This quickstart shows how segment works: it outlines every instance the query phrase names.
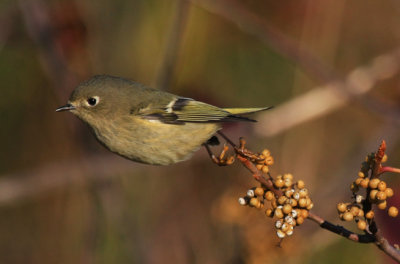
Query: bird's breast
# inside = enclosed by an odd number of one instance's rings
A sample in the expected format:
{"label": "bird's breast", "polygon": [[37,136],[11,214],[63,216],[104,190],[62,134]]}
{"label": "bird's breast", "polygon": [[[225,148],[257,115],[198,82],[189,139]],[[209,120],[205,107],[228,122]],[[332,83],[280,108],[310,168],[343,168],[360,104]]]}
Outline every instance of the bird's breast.
{"label": "bird's breast", "polygon": [[173,124],[167,124],[159,122],[154,122],[134,116],[128,116],[120,118],[111,118],[103,121],[92,126],[97,139],[105,145],[110,150],[120,155],[132,160],[148,164],[163,165],[171,164],[188,159],[192,154],[218,130],[220,129],[220,125],[215,123],[195,123]]}

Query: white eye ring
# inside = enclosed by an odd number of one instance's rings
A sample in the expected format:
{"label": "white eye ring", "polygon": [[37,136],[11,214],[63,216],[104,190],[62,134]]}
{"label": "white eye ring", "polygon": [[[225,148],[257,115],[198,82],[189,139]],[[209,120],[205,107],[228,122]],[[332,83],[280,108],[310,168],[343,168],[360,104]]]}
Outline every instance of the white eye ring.
{"label": "white eye ring", "polygon": [[99,102],[100,100],[98,96],[91,96],[93,97],[89,97],[86,101],[86,103],[89,107],[93,107],[96,106]]}

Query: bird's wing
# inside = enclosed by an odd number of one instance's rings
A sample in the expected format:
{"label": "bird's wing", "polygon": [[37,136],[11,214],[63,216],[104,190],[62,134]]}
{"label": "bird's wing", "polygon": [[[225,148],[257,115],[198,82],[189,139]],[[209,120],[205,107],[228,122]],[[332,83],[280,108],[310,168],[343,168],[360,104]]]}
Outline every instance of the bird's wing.
{"label": "bird's wing", "polygon": [[[254,120],[231,113],[232,112],[211,105],[188,98],[180,97],[176,97],[167,103],[163,102],[151,103],[147,106],[139,110],[137,114],[146,119],[153,120],[157,120],[166,123],[174,123],[176,124],[188,122],[195,122],[199,123],[216,122],[239,121],[254,121]],[[238,114],[248,113],[250,111],[244,111]]]}

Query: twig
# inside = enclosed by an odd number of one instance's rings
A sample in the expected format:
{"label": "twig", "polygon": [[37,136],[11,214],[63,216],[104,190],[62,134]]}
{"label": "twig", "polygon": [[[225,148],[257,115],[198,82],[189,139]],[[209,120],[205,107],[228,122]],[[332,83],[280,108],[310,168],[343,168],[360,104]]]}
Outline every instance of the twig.
{"label": "twig", "polygon": [[282,196],[282,191],[275,188],[271,179],[271,177],[270,176],[267,180],[264,176],[261,171],[257,169],[253,162],[249,159],[253,153],[245,148],[245,142],[243,138],[240,138],[240,145],[239,147],[223,133],[220,131],[218,131],[218,134],[222,136],[233,148],[236,154],[237,158],[242,164],[244,166],[251,172],[255,180],[257,180],[261,184],[271,191],[278,197]]}
{"label": "twig", "polygon": [[342,236],[352,241],[360,243],[375,243],[379,249],[380,249],[393,259],[399,263],[400,263],[400,251],[395,248],[382,236],[380,230],[374,235],[368,233],[361,235],[348,230],[341,226],[333,224],[310,212],[308,218],[314,222],[320,225],[320,227],[337,234]]}
{"label": "twig", "polygon": [[342,226],[336,225],[324,220],[324,219],[319,216],[309,212],[308,219],[313,220],[311,221],[315,222],[320,225],[320,227],[325,229],[342,236],[352,241],[362,243],[371,243],[376,241],[374,236],[370,234],[368,234],[360,235],[348,230]]}
{"label": "twig", "polygon": [[279,189],[274,188],[272,181],[269,179],[265,179],[261,172],[255,167],[253,163],[239,153],[237,153],[237,158],[252,174],[254,178],[255,179],[263,185],[269,190],[271,191],[278,197],[282,196],[282,191],[278,190]]}
{"label": "twig", "polygon": [[383,166],[383,168],[382,166],[379,172],[379,175],[386,172],[400,173],[400,169],[399,168],[395,168],[387,166]]}

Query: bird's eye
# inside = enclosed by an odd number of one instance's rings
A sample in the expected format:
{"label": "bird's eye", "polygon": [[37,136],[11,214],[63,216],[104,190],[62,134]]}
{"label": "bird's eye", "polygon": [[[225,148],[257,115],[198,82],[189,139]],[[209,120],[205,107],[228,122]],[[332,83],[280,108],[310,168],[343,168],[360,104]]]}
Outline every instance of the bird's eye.
{"label": "bird's eye", "polygon": [[91,106],[95,106],[97,104],[98,100],[95,98],[92,97],[87,99],[87,103]]}

